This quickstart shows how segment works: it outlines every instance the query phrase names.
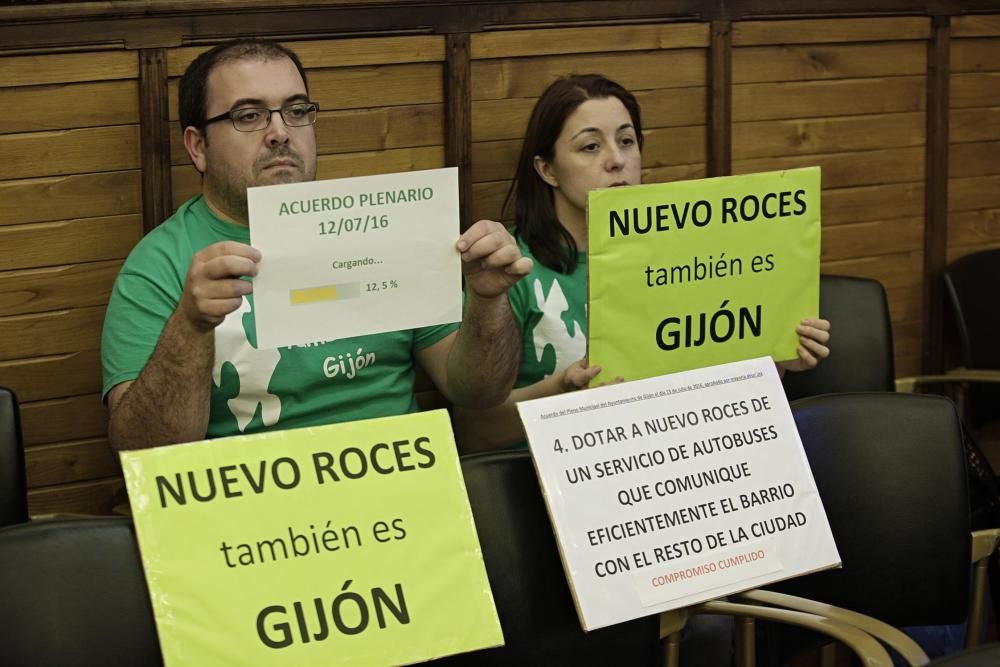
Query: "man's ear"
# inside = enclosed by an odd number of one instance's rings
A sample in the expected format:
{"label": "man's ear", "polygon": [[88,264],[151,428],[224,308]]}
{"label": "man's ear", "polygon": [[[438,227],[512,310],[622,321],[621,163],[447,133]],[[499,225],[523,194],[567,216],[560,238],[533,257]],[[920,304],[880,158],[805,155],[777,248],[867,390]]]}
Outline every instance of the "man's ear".
{"label": "man's ear", "polygon": [[533,165],[540,178],[552,187],[557,188],[558,186],[558,182],[552,170],[551,163],[545,160],[540,156],[536,155],[533,159]]}
{"label": "man's ear", "polygon": [[199,130],[193,126],[188,126],[184,129],[183,138],[185,148],[193,164],[200,173],[204,173],[206,169],[206,165],[205,148],[207,144],[207,139],[203,131]]}

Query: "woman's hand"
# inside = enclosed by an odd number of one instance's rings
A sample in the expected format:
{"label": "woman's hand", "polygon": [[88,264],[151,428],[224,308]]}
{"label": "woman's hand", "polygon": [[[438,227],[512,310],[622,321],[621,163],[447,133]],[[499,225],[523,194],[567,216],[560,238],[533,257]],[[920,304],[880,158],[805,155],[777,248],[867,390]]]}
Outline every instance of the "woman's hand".
{"label": "woman's hand", "polygon": [[[586,360],[579,360],[566,368],[563,374],[561,385],[561,391],[566,392],[587,388],[589,384],[602,370],[599,366],[594,366],[588,367]],[[623,382],[623,378],[620,376],[609,382],[602,382],[598,386]]]}
{"label": "woman's hand", "polygon": [[807,319],[802,320],[796,331],[799,336],[799,344],[797,348],[797,359],[777,363],[779,370],[801,371],[815,368],[821,360],[829,357],[830,349],[826,346],[830,339],[830,322],[824,319]]}

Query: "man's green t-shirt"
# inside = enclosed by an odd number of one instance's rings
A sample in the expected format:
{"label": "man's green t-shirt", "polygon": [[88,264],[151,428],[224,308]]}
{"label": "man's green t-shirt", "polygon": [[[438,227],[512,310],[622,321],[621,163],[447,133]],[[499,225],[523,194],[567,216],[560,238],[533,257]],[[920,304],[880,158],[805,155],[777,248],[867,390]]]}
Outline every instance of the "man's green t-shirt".
{"label": "man's green t-shirt", "polygon": [[[457,323],[273,349],[257,349],[252,295],[215,330],[215,360],[212,375],[210,422],[207,437],[215,437],[402,414],[415,411],[413,352],[435,343],[457,329]],[[150,358],[164,326],[176,308],[193,254],[215,242],[229,240],[249,243],[249,228],[218,219],[208,208],[200,195],[183,204],[177,212],[143,239],[128,257],[115,283],[107,311],[102,339],[103,395],[119,383],[135,379]]]}

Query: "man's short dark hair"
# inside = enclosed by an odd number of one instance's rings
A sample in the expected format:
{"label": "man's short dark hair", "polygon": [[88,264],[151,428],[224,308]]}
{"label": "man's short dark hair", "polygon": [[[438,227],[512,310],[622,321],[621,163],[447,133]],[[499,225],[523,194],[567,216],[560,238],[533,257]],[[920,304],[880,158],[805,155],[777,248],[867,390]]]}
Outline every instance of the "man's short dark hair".
{"label": "man's short dark hair", "polygon": [[287,58],[296,66],[308,93],[308,85],[306,73],[297,55],[291,50],[274,41],[251,38],[241,38],[220,44],[201,54],[189,65],[181,79],[179,89],[179,117],[182,129],[191,126],[200,130],[204,130],[204,122],[207,117],[207,80],[211,72],[216,66],[232,60],[251,59],[269,60]]}

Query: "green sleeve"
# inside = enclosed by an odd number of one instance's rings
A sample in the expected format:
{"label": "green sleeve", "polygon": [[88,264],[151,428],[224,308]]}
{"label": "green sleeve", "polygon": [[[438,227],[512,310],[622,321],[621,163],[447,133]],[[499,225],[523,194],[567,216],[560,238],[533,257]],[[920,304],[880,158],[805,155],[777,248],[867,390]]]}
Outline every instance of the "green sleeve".
{"label": "green sleeve", "polygon": [[106,398],[107,393],[117,384],[135,379],[148,361],[158,341],[166,322],[175,310],[179,297],[179,291],[173,293],[169,280],[154,280],[148,275],[133,272],[125,268],[118,276],[111,295],[104,323],[101,348],[103,379],[102,397]]}
{"label": "green sleeve", "polygon": [[448,324],[424,327],[414,329],[413,350],[421,350],[437,342],[445,337],[459,328],[459,323],[448,323]]}

